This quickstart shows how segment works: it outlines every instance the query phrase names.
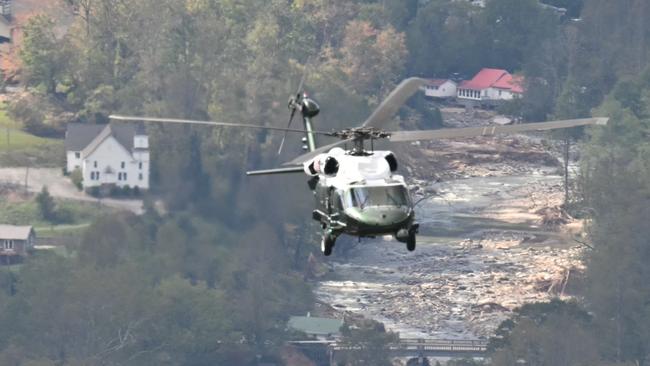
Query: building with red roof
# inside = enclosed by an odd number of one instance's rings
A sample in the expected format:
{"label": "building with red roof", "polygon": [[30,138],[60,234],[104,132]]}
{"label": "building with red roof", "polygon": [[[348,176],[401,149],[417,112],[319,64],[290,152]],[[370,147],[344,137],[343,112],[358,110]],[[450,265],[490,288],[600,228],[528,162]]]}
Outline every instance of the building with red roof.
{"label": "building with red roof", "polygon": [[522,96],[524,91],[523,86],[523,77],[513,76],[505,70],[499,69],[484,68],[480,71],[470,80],[464,81],[458,86],[457,93],[457,97],[462,100],[485,101],[510,100]]}

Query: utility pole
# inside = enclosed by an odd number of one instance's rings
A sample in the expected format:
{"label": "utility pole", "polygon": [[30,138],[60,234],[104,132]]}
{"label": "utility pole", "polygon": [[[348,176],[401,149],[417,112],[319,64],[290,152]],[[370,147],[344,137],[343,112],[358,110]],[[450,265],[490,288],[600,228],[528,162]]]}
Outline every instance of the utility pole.
{"label": "utility pole", "polygon": [[36,158],[34,157],[28,157],[29,162],[28,162],[26,166],[25,183],[24,190],[25,188],[25,194],[29,193],[28,192],[28,187],[29,171],[30,167],[34,162]]}

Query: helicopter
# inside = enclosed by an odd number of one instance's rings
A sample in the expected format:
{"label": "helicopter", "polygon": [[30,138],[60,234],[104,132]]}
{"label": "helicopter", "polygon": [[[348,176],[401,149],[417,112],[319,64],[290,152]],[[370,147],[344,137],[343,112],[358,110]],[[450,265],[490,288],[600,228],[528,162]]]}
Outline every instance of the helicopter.
{"label": "helicopter", "polygon": [[[279,168],[250,171],[246,174],[252,176],[276,174],[303,173],[309,177],[308,184],[314,196],[315,202],[312,218],[319,222],[322,230],[321,251],[326,256],[331,255],[337,239],[342,233],[360,238],[392,235],[397,241],[406,244],[407,251],[415,251],[419,224],[416,220],[414,206],[405,178],[397,173],[398,161],[394,153],[387,150],[374,150],[374,141],[387,139],[392,142],[406,142],[481,136],[492,136],[497,134],[559,129],[590,125],[606,125],[609,119],[599,117],[523,124],[408,131],[385,131],[381,127],[387,124],[408,98],[425,85],[427,79],[412,77],[402,81],[360,126],[331,132],[314,130],[312,119],[320,113],[320,105],[301,90],[302,80],[297,93],[291,96],[288,103],[290,117],[286,128],[234,123],[180,119],[111,115],[112,120],[191,124],[256,129],[285,132],[278,153],[282,150],[287,133],[302,133],[305,153],[285,163]],[[340,141],[317,148],[315,136],[337,137]],[[302,115],[303,129],[290,128],[297,111]]]}

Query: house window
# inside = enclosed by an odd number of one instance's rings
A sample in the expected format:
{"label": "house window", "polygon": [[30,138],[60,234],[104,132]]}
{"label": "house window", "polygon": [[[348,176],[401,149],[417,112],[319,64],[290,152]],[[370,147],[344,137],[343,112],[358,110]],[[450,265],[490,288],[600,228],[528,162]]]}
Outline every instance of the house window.
{"label": "house window", "polygon": [[143,163],[141,161],[139,164],[139,168],[141,171],[143,167]]}
{"label": "house window", "polygon": [[92,180],[96,179],[94,178],[95,174],[96,173],[92,172],[90,174],[90,179]]}
{"label": "house window", "polygon": [[141,182],[143,179],[143,174],[141,173],[140,172],[138,177]]}
{"label": "house window", "polygon": [[100,173],[98,172],[96,172],[95,175],[96,180],[99,180],[100,178]]}
{"label": "house window", "polygon": [[124,169],[125,167],[125,162],[121,162],[121,168]]}
{"label": "house window", "polygon": [[93,165],[95,169],[96,167],[97,169],[98,164],[97,160],[96,162],[95,160]]}
{"label": "house window", "polygon": [[5,240],[4,243],[4,249],[8,249],[10,250],[14,249],[14,241],[12,240]]}
{"label": "house window", "polygon": [[75,158],[79,159],[80,157],[80,152],[75,152]]}
{"label": "house window", "polygon": [[123,173],[123,180],[125,180],[126,182],[127,178],[127,173],[125,173],[127,172]]}
{"label": "house window", "polygon": [[122,174],[120,171],[118,174],[118,180],[121,181],[122,179]]}

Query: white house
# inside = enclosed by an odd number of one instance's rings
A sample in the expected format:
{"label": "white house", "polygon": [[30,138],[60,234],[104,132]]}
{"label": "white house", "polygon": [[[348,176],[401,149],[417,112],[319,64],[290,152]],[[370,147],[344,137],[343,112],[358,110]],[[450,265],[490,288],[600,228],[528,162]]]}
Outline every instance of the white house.
{"label": "white house", "polygon": [[426,96],[430,97],[439,98],[444,98],[455,97],[457,93],[457,83],[452,80],[446,79],[429,79],[423,87],[422,87],[424,91]]}
{"label": "white house", "polygon": [[470,80],[464,81],[458,86],[457,97],[460,100],[483,101],[496,101],[513,99],[522,96],[524,92],[523,87],[523,78],[519,77],[513,76],[505,70],[499,69],[484,68]]}
{"label": "white house", "polygon": [[67,171],[72,172],[77,169],[81,170],[84,189],[106,185],[114,185],[120,187],[128,186],[132,188],[149,189],[149,183],[150,159],[148,137],[142,127],[138,127],[128,124],[117,124],[97,125],[73,123],[67,127],[65,142],[67,161]]}

